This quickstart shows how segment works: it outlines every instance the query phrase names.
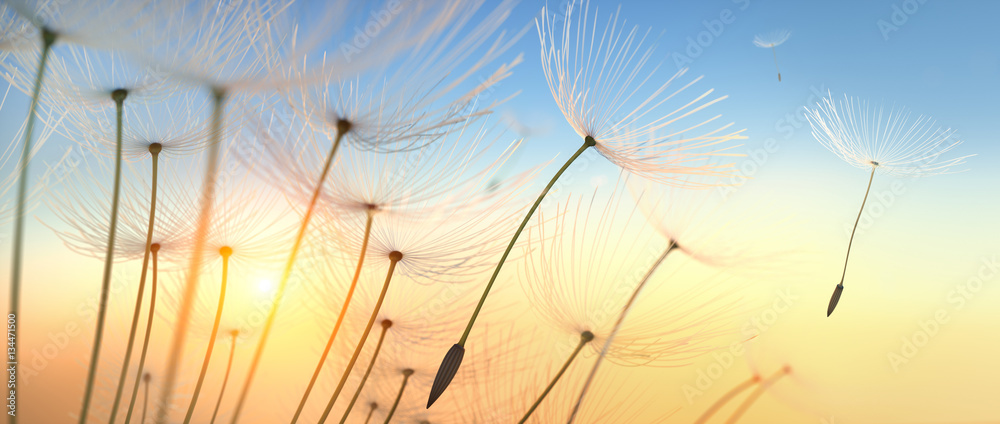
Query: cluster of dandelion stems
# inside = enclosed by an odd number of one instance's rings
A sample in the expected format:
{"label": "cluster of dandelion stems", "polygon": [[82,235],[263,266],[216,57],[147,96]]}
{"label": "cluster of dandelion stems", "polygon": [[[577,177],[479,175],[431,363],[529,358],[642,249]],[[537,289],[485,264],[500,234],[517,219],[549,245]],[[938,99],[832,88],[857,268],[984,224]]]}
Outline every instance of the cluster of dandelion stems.
{"label": "cluster of dandelion stems", "polygon": [[[148,148],[151,155],[152,169],[150,200],[150,208],[143,260],[134,311],[119,380],[114,398],[109,420],[111,424],[115,422],[126,380],[142,305],[148,266],[151,249],[155,218],[158,171],[158,157],[163,145],[159,143],[152,143]],[[155,284],[152,289],[149,314],[150,319],[153,315],[153,308],[155,304]],[[137,372],[137,386],[139,377],[142,373],[142,366],[140,361],[140,366]],[[147,324],[146,333],[148,341],[149,326]],[[145,352],[145,343],[142,354],[144,360]],[[129,409],[131,413],[131,404]]]}
{"label": "cluster of dandelion stems", "polygon": [[327,343],[320,357],[313,373],[292,419],[291,424],[296,423],[304,408],[313,387],[328,356],[345,317],[346,312],[353,297],[360,275],[365,258],[374,216],[377,208],[372,205],[366,208],[366,212],[367,216],[361,248],[357,265],[352,280],[335,324]]}
{"label": "cluster of dandelion stems", "polygon": [[755,375],[746,381],[736,386],[718,399],[700,416],[694,422],[694,424],[705,424],[722,408],[730,401],[738,395],[752,387],[757,386],[755,390],[748,395],[746,399],[737,407],[726,421],[726,424],[735,424],[749,409],[764,392],[768,388],[785,376],[791,373],[791,368],[787,365],[767,378],[762,380],[759,376]]}
{"label": "cluster of dandelion stems", "polygon": [[846,276],[847,266],[850,254],[850,250],[852,245],[854,236],[870,191],[875,172],[879,165],[878,162],[873,161],[871,162],[872,168],[869,180],[862,203],[859,209],[858,215],[854,224],[847,249],[841,280],[836,287],[828,305],[827,316],[830,316],[838,304],[844,288],[843,283]]}
{"label": "cluster of dandelion stems", "polygon": [[[357,360],[360,355],[368,336],[380,310],[391,282],[395,268],[399,261],[403,259],[403,254],[398,251],[393,251],[389,253],[390,263],[386,278],[379,296],[370,316],[370,318],[363,332],[354,352],[345,369],[340,380],[323,413],[319,421],[321,423],[325,422],[341,392]],[[347,417],[346,413],[341,423],[345,422]]]}
{"label": "cluster of dandelion stems", "polygon": [[204,249],[207,230],[211,219],[211,213],[214,197],[215,182],[218,172],[218,161],[223,123],[225,89],[212,87],[213,107],[210,131],[210,141],[206,159],[206,167],[197,226],[194,235],[193,252],[188,270],[187,281],[184,288],[176,324],[169,351],[164,383],[161,392],[155,422],[161,424],[166,424],[169,405],[175,381],[180,365],[188,323],[196,292],[202,257],[201,253]]}
{"label": "cluster of dandelion stems", "polygon": [[218,305],[207,347],[205,356],[184,421],[184,424],[190,423],[210,362],[211,357],[218,332],[223,311],[228,278],[229,264],[229,260],[234,250],[228,246],[220,248],[219,253],[222,258],[222,277]]}
{"label": "cluster of dandelion stems", "polygon": [[275,294],[274,301],[265,321],[260,340],[252,358],[251,364],[234,410],[231,423],[236,424],[249,391],[272,326],[293,268],[295,260],[322,189],[324,183],[331,167],[342,139],[351,129],[351,122],[342,119],[337,122],[337,132],[323,168],[315,186],[313,193],[299,228]]}
{"label": "cluster of dandelion stems", "polygon": [[[52,47],[58,35],[45,27],[41,28],[42,49],[34,82],[32,98],[29,107],[27,120],[24,132],[24,138],[19,165],[19,173],[17,187],[13,239],[11,273],[11,285],[9,315],[19,316],[20,304],[21,265],[23,256],[24,220],[26,205],[28,170],[28,165],[30,158],[34,122],[48,56]],[[8,414],[9,423],[16,423],[17,419],[16,414]],[[15,351],[9,359],[13,362],[17,361],[17,352]]]}
{"label": "cluster of dandelion stems", "polygon": [[515,232],[499,261],[458,343],[451,347],[442,362],[435,377],[428,399],[427,408],[431,406],[447,388],[459,369],[464,353],[464,346],[471,332],[473,326],[506,259],[510,253],[517,239],[526,226],[533,214],[549,191],[562,174],[568,169],[570,165],[590,147],[596,146],[597,141],[589,135],[585,137],[583,145],[565,162],[544,188]]}
{"label": "cluster of dandelion stems", "polygon": [[89,365],[82,408],[79,419],[81,424],[86,422],[98,364],[103,335],[103,329],[106,317],[114,252],[118,215],[121,180],[122,152],[122,133],[124,101],[129,93],[124,89],[117,89],[111,92],[111,98],[115,102],[116,114],[116,146],[110,221],[106,250],[99,305],[94,342],[92,346],[91,360]]}

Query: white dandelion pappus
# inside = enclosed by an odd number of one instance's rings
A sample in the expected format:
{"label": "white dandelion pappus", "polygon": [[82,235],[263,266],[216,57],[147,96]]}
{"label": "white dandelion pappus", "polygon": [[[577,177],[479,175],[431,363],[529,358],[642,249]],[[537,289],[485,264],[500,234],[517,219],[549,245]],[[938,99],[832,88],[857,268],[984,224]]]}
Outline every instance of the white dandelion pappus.
{"label": "white dandelion pappus", "polygon": [[946,159],[941,156],[949,152],[963,142],[956,138],[956,130],[938,126],[934,119],[922,115],[911,119],[912,113],[904,108],[892,108],[887,111],[885,106],[874,107],[866,101],[846,96],[840,101],[835,101],[831,94],[814,107],[807,110],[806,117],[812,128],[812,134],[819,143],[852,166],[869,170],[875,165],[878,173],[901,176],[923,176],[953,173],[952,167],[964,164],[971,155]]}
{"label": "white dandelion pappus", "polygon": [[[588,0],[569,4],[562,28],[558,28],[556,21],[545,8],[537,25],[542,47],[541,52],[542,67],[552,95],[570,124],[579,136],[593,138],[600,153],[615,164],[645,178],[667,183],[683,184],[676,174],[727,175],[729,166],[704,163],[713,156],[737,156],[726,151],[733,147],[723,144],[740,137],[742,130],[727,132],[732,123],[717,125],[720,114],[702,120],[697,113],[729,96],[713,96],[714,89],[686,96],[701,76],[677,88],[688,69],[682,69],[664,81],[661,77],[660,66],[653,63],[654,47],[646,44],[650,31],[641,32],[637,26],[628,28],[616,12],[609,16],[603,30],[599,24],[597,10],[590,16]],[[687,135],[693,132],[703,132],[695,136]]]}
{"label": "white dandelion pappus", "polygon": [[945,159],[940,157],[959,145],[962,140],[955,140],[955,130],[938,127],[933,119],[923,116],[911,120],[908,110],[891,108],[887,113],[884,106],[872,107],[867,102],[845,96],[841,102],[834,101],[831,94],[814,108],[807,111],[806,117],[812,128],[812,134],[820,144],[854,167],[871,170],[868,185],[849,240],[841,278],[828,304],[827,316],[831,315],[838,304],[842,294],[853,239],[865,205],[876,172],[901,176],[919,176],[951,173],[953,167],[964,164],[969,155]]}
{"label": "white dandelion pappus", "polygon": [[791,32],[786,30],[776,30],[762,34],[755,35],[753,42],[755,46],[763,48],[772,48],[782,44],[790,38]]}
{"label": "white dandelion pappus", "polygon": [[758,47],[772,49],[779,82],[781,81],[781,75],[777,60],[775,47],[782,44],[787,41],[791,34],[790,31],[784,30],[777,30],[764,34],[760,34],[754,37],[753,43]]}

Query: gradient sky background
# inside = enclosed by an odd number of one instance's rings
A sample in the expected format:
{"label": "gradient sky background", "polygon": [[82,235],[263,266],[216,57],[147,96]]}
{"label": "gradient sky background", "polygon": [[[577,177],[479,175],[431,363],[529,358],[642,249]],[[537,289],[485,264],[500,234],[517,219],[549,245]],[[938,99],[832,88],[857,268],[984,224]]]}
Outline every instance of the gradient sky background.
{"label": "gradient sky background", "polygon": [[[747,132],[743,149],[752,156],[735,161],[750,179],[732,195],[735,201],[792,217],[795,231],[761,239],[761,249],[794,245],[795,259],[777,258],[767,277],[747,277],[746,297],[752,305],[744,321],[764,318],[780,293],[791,293],[796,300],[766,331],[745,333],[732,340],[747,349],[691,404],[685,398],[685,386],[696,386],[700,375],[726,356],[706,356],[687,367],[646,373],[642,370],[618,370],[648,381],[648,394],[680,410],[669,422],[690,422],[716,398],[756,370],[765,375],[788,363],[794,375],[772,387],[742,422],[883,423],[1000,423],[996,400],[1000,395],[1000,318],[1000,270],[993,268],[1000,256],[999,145],[995,126],[1000,116],[1000,26],[1000,1],[817,1],[711,0],[694,2],[629,1],[621,4],[621,19],[651,30],[664,79],[676,71],[673,53],[691,57],[689,76],[705,75],[696,87],[713,89],[730,97],[711,109]],[[867,210],[876,217],[857,232],[843,300],[832,318],[823,313],[839,272],[847,241],[868,174],[848,165],[814,141],[800,111],[829,90],[835,96],[847,95],[907,108],[956,130],[964,142],[953,154],[973,154],[962,173],[915,180],[876,175]],[[97,279],[82,281],[76,275],[98,275],[100,262],[72,255],[47,228],[33,219],[29,226],[28,285],[25,289],[24,321],[37,321],[21,334],[24,362],[68,322],[79,322],[75,310],[82,297],[97,297]],[[568,157],[580,142],[553,101],[540,68],[537,34],[532,23],[543,4],[525,0],[508,23],[512,31],[531,24],[529,32],[507,56],[523,51],[526,60],[497,89],[503,93],[522,92],[498,110],[498,115],[521,126],[526,143],[509,172]],[[65,414],[77,409],[93,321],[87,321],[81,335],[21,393],[26,422],[68,422]],[[926,328],[936,315],[948,317],[907,362],[894,368],[889,357]],[[776,49],[783,81],[777,82],[771,51],[753,46],[753,36],[778,29],[791,30],[791,38]],[[552,196],[561,200],[570,192],[587,194],[593,182],[616,179],[618,170],[607,163]],[[696,39],[726,9],[736,18],[697,55],[688,55],[689,38]],[[21,121],[28,99],[13,91],[0,118],[5,136]],[[892,22],[895,5],[918,4],[917,10],[884,39],[878,21]],[[64,141],[52,140],[35,163],[56,160],[67,147]],[[279,383],[303,365],[291,364],[284,371],[266,371],[262,379]],[[603,16],[619,7],[616,2],[592,1]],[[9,258],[9,228],[4,228],[0,258]],[[960,293],[979,278],[983,287],[959,301]],[[762,156],[763,146],[772,138],[776,147]],[[8,260],[0,261],[0,275],[8,276]],[[43,219],[52,215],[42,207],[35,214]],[[556,170],[551,166],[542,172],[546,178]],[[298,330],[284,336],[294,342]]]}

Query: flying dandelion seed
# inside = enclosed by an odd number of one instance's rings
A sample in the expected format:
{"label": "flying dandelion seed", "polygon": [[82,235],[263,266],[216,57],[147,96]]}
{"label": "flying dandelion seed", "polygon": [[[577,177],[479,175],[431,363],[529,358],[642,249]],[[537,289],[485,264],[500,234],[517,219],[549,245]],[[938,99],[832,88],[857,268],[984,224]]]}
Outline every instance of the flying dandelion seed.
{"label": "flying dandelion seed", "polygon": [[775,47],[782,44],[787,41],[791,34],[791,32],[786,30],[778,30],[755,36],[753,42],[755,46],[763,48],[770,48],[773,54],[777,72],[778,80],[781,83],[781,75],[777,60]]}
{"label": "flying dandelion seed", "polygon": [[854,236],[868,197],[876,171],[891,175],[912,177],[945,174],[955,172],[952,168],[964,164],[969,155],[948,159],[941,157],[962,143],[952,129],[939,127],[933,119],[923,116],[912,119],[909,111],[903,108],[886,110],[883,106],[871,107],[868,102],[845,96],[839,103],[830,95],[805,113],[811,126],[813,137],[822,145],[852,166],[870,171],[866,191],[850,236],[842,274],[828,305],[827,316],[831,315],[838,304],[844,289],[844,282]]}

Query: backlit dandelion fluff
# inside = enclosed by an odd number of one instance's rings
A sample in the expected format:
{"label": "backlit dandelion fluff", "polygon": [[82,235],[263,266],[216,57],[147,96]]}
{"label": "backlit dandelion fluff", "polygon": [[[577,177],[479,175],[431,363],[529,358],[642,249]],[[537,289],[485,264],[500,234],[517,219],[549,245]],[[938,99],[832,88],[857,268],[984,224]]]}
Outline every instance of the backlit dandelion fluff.
{"label": "backlit dandelion fluff", "polygon": [[[351,360],[347,366],[323,416],[324,420],[332,409],[365,343],[367,337],[387,294],[392,277],[403,278],[409,281],[423,281],[439,282],[440,275],[456,275],[460,280],[465,272],[480,273],[491,265],[487,257],[499,250],[502,241],[508,234],[496,228],[509,228],[502,224],[512,222],[518,214],[504,206],[509,199],[504,192],[494,192],[485,200],[476,199],[475,192],[463,192],[472,206],[458,207],[451,205],[445,210],[432,205],[425,206],[438,212],[414,222],[403,215],[387,215],[372,227],[372,247],[374,255],[373,265],[380,266],[388,259],[388,273],[377,302],[372,310],[366,329],[361,336]],[[466,208],[483,211],[478,215],[468,216]]]}
{"label": "backlit dandelion fluff", "polygon": [[[49,83],[50,103],[69,111],[68,127],[105,128],[105,132],[93,140],[86,140],[110,147],[113,154],[115,167],[111,197],[110,220],[104,274],[101,285],[102,294],[92,355],[92,371],[88,373],[87,386],[84,397],[84,410],[89,402],[90,390],[98,363],[105,320],[104,306],[107,302],[116,236],[123,155],[123,132],[127,97],[130,105],[133,101],[150,101],[167,87],[152,72],[126,60],[119,54],[106,54],[74,46],[67,46],[61,54],[52,60]],[[126,368],[130,359],[133,337],[130,337],[124,361]],[[117,396],[111,411],[111,421],[117,417],[119,403]],[[77,134],[71,134],[71,138],[81,141],[83,137]],[[124,386],[124,370],[120,386]],[[103,153],[108,153],[102,148],[96,148]],[[148,226],[151,235],[152,221]],[[143,279],[139,294],[141,299]]]}
{"label": "backlit dandelion fluff", "polygon": [[763,48],[771,48],[773,54],[779,82],[781,81],[781,75],[777,60],[775,47],[782,44],[787,41],[791,34],[791,32],[786,30],[778,30],[763,34],[759,34],[755,36],[753,42],[755,46]]}
{"label": "backlit dandelion fluff", "polygon": [[[5,226],[15,219],[17,208],[14,189],[18,186],[17,181],[20,174],[18,152],[25,128],[23,122],[0,153],[0,225]],[[35,181],[30,183],[25,194],[23,208],[25,214],[35,209],[42,200],[42,194],[63,182],[77,164],[77,149],[70,147],[57,161],[47,164],[44,172]],[[59,126],[65,119],[65,112],[54,108],[48,108],[43,105],[36,112],[44,123],[37,135],[29,159],[34,156],[45,143],[53,137],[58,136]],[[0,99],[0,110],[4,109],[10,100],[12,86],[8,84]]]}
{"label": "backlit dandelion fluff", "polygon": [[[295,158],[306,155],[311,144],[308,140],[289,139],[290,149],[270,149],[264,155],[272,162],[271,181],[290,181],[281,185],[287,190],[301,190],[302,197],[319,195],[327,218],[334,220],[323,228],[337,229],[348,254],[358,253],[357,265],[338,318],[334,323],[329,340],[303,396],[293,421],[300,415],[331,346],[339,331],[355,290],[367,253],[374,222],[382,217],[394,216],[415,223],[424,217],[436,219],[433,212],[455,217],[458,213],[467,216],[486,211],[486,205],[499,205],[507,198],[517,194],[518,184],[512,183],[503,189],[490,194],[486,188],[497,170],[520,144],[516,142],[502,150],[501,134],[485,123],[472,120],[461,125],[450,127],[436,142],[421,149],[381,153],[350,146],[330,176],[331,183],[321,192],[308,193],[313,190],[309,171],[299,167]],[[421,260],[418,255],[400,262],[403,273],[413,262]],[[484,213],[483,217],[496,217],[495,213]],[[448,243],[439,237],[442,246]],[[423,254],[414,250],[411,254]],[[286,180],[278,180],[283,175]]]}
{"label": "backlit dandelion fluff", "polygon": [[[480,303],[472,314],[466,330],[442,361],[440,380],[429,396],[428,407],[447,388],[445,382],[461,364],[461,353],[480,309],[516,240],[547,193],[567,168],[591,146],[614,164],[645,178],[666,183],[680,184],[680,176],[692,174],[711,176],[725,176],[729,167],[707,164],[706,160],[712,157],[730,155],[726,142],[740,137],[740,131],[729,131],[730,124],[716,126],[719,115],[701,120],[697,116],[698,112],[725,98],[712,96],[712,90],[688,96],[686,92],[698,79],[679,87],[673,83],[686,72],[681,71],[665,81],[658,79],[658,67],[649,63],[654,50],[642,47],[646,37],[635,28],[626,31],[618,21],[617,13],[609,18],[604,28],[599,28],[597,14],[591,20],[588,14],[589,1],[569,4],[560,29],[546,7],[537,23],[541,46],[542,67],[552,95],[569,123],[583,140],[583,144],[556,173],[542,191],[513,236],[507,251],[501,256],[491,280],[487,283]],[[701,135],[686,136],[694,132]]]}
{"label": "backlit dandelion fluff", "polygon": [[852,166],[870,171],[870,176],[863,200],[849,240],[841,280],[837,285],[828,306],[827,317],[836,307],[843,291],[850,251],[856,229],[866,202],[876,171],[890,175],[911,177],[944,174],[955,172],[954,167],[964,164],[969,155],[947,159],[942,156],[961,144],[953,129],[940,127],[933,119],[923,116],[912,118],[909,110],[892,108],[887,111],[884,106],[871,107],[868,102],[846,96],[839,103],[830,95],[805,113],[811,126],[813,136],[819,143]]}
{"label": "backlit dandelion fluff", "polygon": [[[542,221],[530,235],[534,252],[523,261],[524,287],[541,318],[559,328],[565,329],[579,340],[569,357],[566,368],[585,346],[599,355],[569,418],[573,420],[601,360],[605,358],[626,365],[657,365],[666,366],[682,364],[711,349],[710,340],[726,331],[724,325],[735,300],[710,294],[709,288],[718,282],[706,281],[692,288],[670,290],[670,306],[661,303],[656,309],[635,311],[634,305],[642,289],[653,289],[664,279],[654,274],[676,245],[650,232],[643,215],[637,206],[627,204],[630,199],[621,180],[606,202],[595,193],[586,206],[577,198],[575,211],[567,204],[562,212],[550,225]],[[633,312],[632,320],[623,323],[626,312]],[[652,288],[644,287],[652,281]],[[555,384],[555,379],[545,393]],[[533,408],[541,402],[541,396]]]}
{"label": "backlit dandelion fluff", "polygon": [[[188,3],[173,13],[165,14],[153,29],[156,38],[146,37],[146,42],[136,54],[151,66],[191,85],[210,89],[212,102],[204,174],[202,180],[201,203],[192,242],[193,252],[202,252],[205,247],[206,234],[210,226],[219,169],[220,152],[227,102],[247,103],[255,93],[239,88],[269,72],[269,58],[277,47],[265,37],[268,21],[282,12],[270,1],[260,0],[219,5],[201,2]],[[182,358],[192,304],[197,290],[199,273],[202,268],[202,254],[192,255],[187,274],[189,280],[185,287],[167,360],[161,397],[163,401],[170,398]],[[164,423],[167,419],[167,410],[159,409],[156,415],[156,423]],[[235,125],[230,118],[228,125]]]}
{"label": "backlit dandelion fluff", "polygon": [[[143,178],[149,171],[144,163],[124,165],[127,170],[121,197],[123,205],[120,216],[116,240],[113,247],[114,257],[119,261],[143,258],[131,327],[122,364],[119,389],[112,406],[111,415],[116,417],[129,366],[145,289],[150,248],[155,244],[157,250],[164,248],[171,253],[183,251],[190,236],[190,229],[187,222],[178,219],[177,214],[171,211],[172,197],[189,189],[186,179],[190,176],[189,169],[182,167],[167,172],[165,188],[167,212],[161,211],[161,221],[154,221],[156,203],[147,204],[150,194],[155,194],[156,184],[154,179],[152,187]],[[104,259],[109,249],[108,238],[110,230],[106,223],[109,205],[112,201],[111,188],[101,184],[112,172],[102,160],[88,160],[87,156],[82,156],[84,160],[73,174],[68,175],[68,183],[58,194],[49,198],[49,206],[61,224],[48,224],[71,250],[85,255]],[[155,292],[151,298],[151,312],[155,301]],[[179,255],[170,254],[168,258],[179,259]],[[151,165],[155,172],[156,165],[155,160]],[[141,370],[136,376],[137,382]],[[102,298],[107,294],[102,292]]]}
{"label": "backlit dandelion fluff", "polygon": [[[520,55],[511,62],[498,65],[495,70],[483,69],[497,61],[524,32],[509,36],[502,28],[515,2],[505,0],[481,19],[473,20],[472,16],[485,8],[483,0],[449,3],[456,18],[448,27],[429,35],[405,55],[361,75],[344,76],[335,74],[318,86],[307,86],[292,94],[290,102],[295,111],[326,134],[323,144],[334,143],[329,155],[335,155],[340,122],[350,123],[350,131],[343,135],[343,140],[361,148],[380,151],[408,150],[432,143],[446,133],[448,127],[473,117],[488,114],[507,98],[496,97],[483,100],[511,71],[521,60]],[[477,75],[480,79],[474,84],[470,80]]]}
{"label": "backlit dandelion fluff", "polygon": [[[222,273],[217,305],[204,359],[185,418],[185,424],[191,421],[208,368],[223,315],[230,265],[261,268],[272,256],[276,246],[282,246],[289,232],[286,217],[290,210],[284,198],[277,192],[250,179],[250,173],[245,169],[243,175],[228,179],[219,189],[221,196],[216,198],[217,204],[212,207],[214,216],[205,241],[206,251],[202,253],[210,257],[221,258]],[[188,210],[197,210],[198,199],[191,199]],[[212,263],[206,257],[205,264]]]}
{"label": "backlit dandelion fluff", "polygon": [[[335,58],[333,62],[339,66],[331,66],[324,55],[319,69],[333,69],[332,73],[325,75],[327,80],[345,80],[362,73],[357,65],[364,63],[385,65],[394,63],[396,57],[406,49],[421,56],[426,52],[439,48],[431,43],[459,37],[458,29],[465,28],[464,22],[471,17],[470,10],[475,11],[483,2],[449,1],[445,2],[414,2],[408,5],[407,13],[390,20],[389,28],[383,28],[375,39],[361,51],[355,52],[347,42],[341,45],[344,56]],[[267,318],[259,346],[254,356],[237,407],[237,413],[241,409],[256,371],[259,359],[268,339],[270,329],[284,293],[301,241],[312,215],[313,209],[324,184],[342,138],[353,131],[355,123],[348,120],[324,114],[313,118],[334,124],[327,130],[335,134],[324,164],[314,185],[310,205],[306,210],[296,241],[289,255],[285,273],[279,281],[274,309]],[[474,31],[462,34],[467,42],[460,42],[452,46],[457,48],[449,52],[445,48],[442,55],[433,53],[429,56],[443,61],[447,59],[462,62],[467,50],[477,47],[476,40],[488,39],[488,34],[496,30],[488,30],[485,38]],[[283,76],[291,80],[308,81],[310,72],[293,73],[289,76]],[[494,55],[499,51],[498,47],[505,49],[510,45],[503,37],[498,37],[500,41],[489,54]],[[509,72],[502,67],[489,80],[494,81]],[[492,22],[503,21],[507,14],[503,12],[493,16]],[[369,133],[363,124],[371,124],[372,121],[361,122],[360,133]],[[394,11],[399,5],[389,1],[385,6]],[[497,10],[504,11],[509,9],[510,3],[504,3]],[[400,97],[400,102],[412,102],[414,98]],[[355,53],[361,53],[369,59],[354,58]],[[397,137],[382,137],[383,144]],[[347,1],[337,3],[343,5],[357,4]],[[468,75],[463,75],[455,81],[465,80]],[[294,35],[289,43],[293,46],[296,42]],[[408,131],[393,131],[396,136]],[[494,82],[490,82],[480,86],[487,87]],[[474,96],[475,90],[466,96]],[[485,28],[496,24],[485,24]],[[421,64],[425,67],[433,62]]]}

